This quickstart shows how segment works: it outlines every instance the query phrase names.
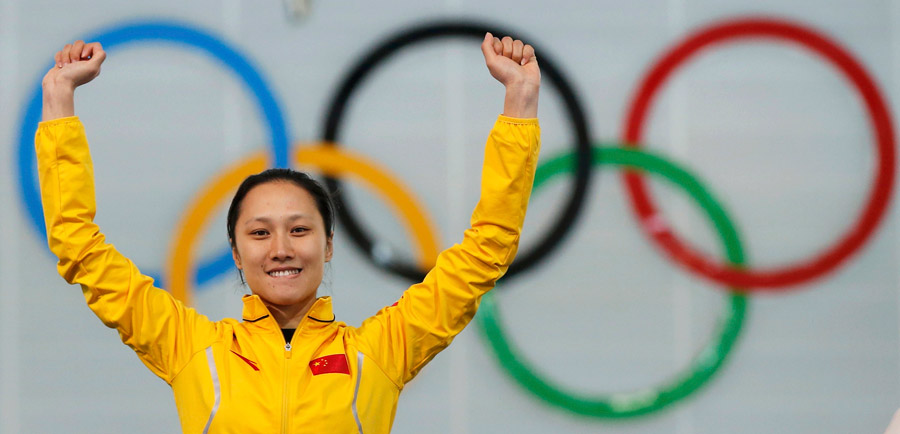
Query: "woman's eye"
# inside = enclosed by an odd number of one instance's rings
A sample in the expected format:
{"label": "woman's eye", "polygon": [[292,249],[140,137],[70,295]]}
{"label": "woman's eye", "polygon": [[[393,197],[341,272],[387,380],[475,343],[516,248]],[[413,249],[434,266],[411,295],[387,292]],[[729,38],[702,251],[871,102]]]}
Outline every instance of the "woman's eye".
{"label": "woman's eye", "polygon": [[264,236],[268,234],[269,233],[265,230],[256,230],[251,232],[251,235],[256,236]]}
{"label": "woman's eye", "polygon": [[304,227],[295,227],[297,228],[293,228],[292,231],[294,233],[302,233],[307,231],[308,229]]}

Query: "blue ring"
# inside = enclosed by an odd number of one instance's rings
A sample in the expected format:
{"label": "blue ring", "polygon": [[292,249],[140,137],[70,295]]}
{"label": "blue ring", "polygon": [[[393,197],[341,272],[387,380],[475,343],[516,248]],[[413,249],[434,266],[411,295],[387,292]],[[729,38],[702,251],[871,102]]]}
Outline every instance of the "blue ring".
{"label": "blue ring", "polygon": [[[197,28],[176,21],[139,21],[120,25],[106,29],[84,39],[101,43],[108,52],[115,47],[135,42],[162,42],[178,44],[203,51],[223,64],[239,77],[256,98],[257,105],[267,124],[276,167],[289,167],[289,145],[287,129],[280,106],[260,74],[244,56],[216,37]],[[41,76],[39,77],[25,111],[19,133],[18,166],[21,199],[24,203],[34,229],[46,239],[42,208],[37,178],[33,138],[41,116],[42,106]],[[218,256],[199,265],[194,281],[197,288],[233,267],[232,255],[229,250]],[[164,286],[159,272],[145,272],[157,281],[157,286]],[[51,61],[43,71],[54,67]]]}

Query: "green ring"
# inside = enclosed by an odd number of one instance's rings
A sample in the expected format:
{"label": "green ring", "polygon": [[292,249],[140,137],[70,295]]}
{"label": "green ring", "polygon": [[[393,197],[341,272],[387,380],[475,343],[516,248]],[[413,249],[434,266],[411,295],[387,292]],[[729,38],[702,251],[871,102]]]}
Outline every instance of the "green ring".
{"label": "green ring", "polygon": [[[729,298],[729,309],[717,327],[718,338],[702,349],[694,358],[688,368],[656,387],[627,392],[588,396],[570,391],[552,383],[527,361],[506,337],[502,328],[497,305],[491,292],[483,297],[479,316],[479,323],[500,364],[521,386],[548,403],[582,415],[600,418],[625,418],[643,415],[659,410],[693,393],[709,380],[724,363],[740,332],[745,315],[747,300],[740,290],[733,288]],[[592,165],[617,165],[661,176],[685,190],[703,209],[714,225],[725,246],[728,262],[736,266],[744,265],[744,256],[738,234],[723,208],[692,174],[657,156],[631,148],[595,146],[592,151]],[[548,180],[559,174],[573,172],[575,165],[574,154],[564,154],[553,158],[537,168],[534,185],[535,192]]]}

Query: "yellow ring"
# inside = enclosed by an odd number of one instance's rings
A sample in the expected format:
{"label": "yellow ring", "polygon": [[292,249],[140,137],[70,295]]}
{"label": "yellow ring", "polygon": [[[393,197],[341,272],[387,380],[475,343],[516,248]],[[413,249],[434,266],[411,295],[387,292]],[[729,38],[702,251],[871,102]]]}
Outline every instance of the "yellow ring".
{"label": "yellow ring", "polygon": [[[331,176],[353,175],[394,207],[399,217],[405,220],[409,227],[419,258],[419,264],[424,269],[430,269],[436,261],[439,251],[435,228],[430,217],[415,196],[384,168],[369,161],[364,157],[338,147],[321,144],[304,147],[300,144],[294,144],[297,149],[294,158],[298,165],[313,166],[324,174]],[[232,166],[202,189],[190,208],[180,217],[175,242],[171,244],[165,271],[172,295],[187,305],[192,305],[190,271],[195,268],[196,255],[194,248],[220,202],[231,196],[245,178],[265,170],[268,161],[263,152],[252,155],[242,162]]]}

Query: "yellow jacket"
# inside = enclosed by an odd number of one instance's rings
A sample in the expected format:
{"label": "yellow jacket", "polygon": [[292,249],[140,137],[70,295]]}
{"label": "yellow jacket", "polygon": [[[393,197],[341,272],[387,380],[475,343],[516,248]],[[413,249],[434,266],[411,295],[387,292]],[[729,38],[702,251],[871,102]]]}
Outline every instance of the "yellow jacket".
{"label": "yellow jacket", "polygon": [[290,343],[285,343],[281,330],[257,295],[245,296],[242,320],[226,319],[214,323],[157,287],[109,243],[93,221],[96,208],[93,169],[84,129],[76,116],[41,123],[36,134],[39,175],[49,246],[59,259],[58,272],[70,283],[80,284],[88,305],[106,325],[117,329],[123,342],[133,348],[143,363],[172,387],[183,433],[389,433],[400,391],[428,361],[449,344],[474,316],[481,298],[505,272],[515,256],[534,176],[540,143],[537,120],[499,117],[488,139],[482,176],[481,197],[462,242],[444,251],[422,283],[411,286],[395,305],[382,309],[356,329],[334,319],[330,297],[319,298],[298,327]]}

